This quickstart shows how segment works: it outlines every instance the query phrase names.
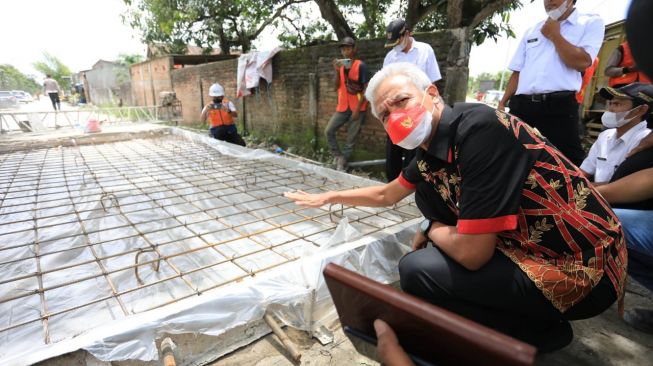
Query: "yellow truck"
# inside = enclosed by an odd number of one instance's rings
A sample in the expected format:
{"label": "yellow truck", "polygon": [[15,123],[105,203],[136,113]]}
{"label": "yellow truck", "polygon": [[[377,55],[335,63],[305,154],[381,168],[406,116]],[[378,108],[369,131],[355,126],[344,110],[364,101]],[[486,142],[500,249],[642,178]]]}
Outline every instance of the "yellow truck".
{"label": "yellow truck", "polygon": [[583,103],[581,107],[581,117],[587,131],[588,138],[593,142],[601,131],[602,126],[600,118],[605,109],[605,101],[599,96],[598,91],[603,87],[607,86],[609,78],[604,75],[605,68],[610,55],[624,40],[625,36],[625,21],[622,20],[606,25],[605,34],[602,46],[598,54],[599,62],[595,72],[585,92]]}

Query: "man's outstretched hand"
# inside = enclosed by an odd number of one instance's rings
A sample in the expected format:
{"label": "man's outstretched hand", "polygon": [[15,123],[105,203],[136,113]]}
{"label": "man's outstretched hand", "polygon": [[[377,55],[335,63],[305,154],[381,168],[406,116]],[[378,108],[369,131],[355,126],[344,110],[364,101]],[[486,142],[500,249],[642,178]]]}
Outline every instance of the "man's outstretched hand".
{"label": "man's outstretched hand", "polygon": [[298,205],[308,207],[312,207],[317,208],[322,206],[328,204],[328,192],[324,193],[316,194],[312,194],[299,190],[295,192],[285,192],[284,196],[294,201]]}
{"label": "man's outstretched hand", "polygon": [[400,345],[395,333],[389,325],[382,320],[376,319],[374,322],[374,326],[377,337],[377,348],[383,365],[392,366],[413,366],[415,365]]}

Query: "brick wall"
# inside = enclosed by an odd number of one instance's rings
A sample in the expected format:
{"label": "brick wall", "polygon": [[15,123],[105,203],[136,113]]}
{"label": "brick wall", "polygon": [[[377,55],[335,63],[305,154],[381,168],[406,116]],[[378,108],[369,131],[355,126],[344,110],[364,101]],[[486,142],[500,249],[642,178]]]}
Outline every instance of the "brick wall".
{"label": "brick wall", "polygon": [[172,82],[177,98],[181,101],[182,107],[182,115],[184,123],[188,123],[199,122],[201,110],[205,104],[210,103],[211,99],[208,95],[209,88],[214,83],[219,82],[225,89],[226,97],[234,102],[239,112],[242,111],[242,101],[235,100],[236,90],[236,75],[238,58],[194,66],[187,66],[180,69],[176,69],[172,71]]}
{"label": "brick wall", "polygon": [[[239,130],[243,128],[243,122],[249,131],[259,136],[274,136],[289,144],[305,145],[324,144],[324,129],[335,110],[337,95],[333,87],[333,69],[331,65],[332,59],[341,57],[337,45],[321,45],[280,52],[273,58],[273,81],[269,86],[263,79],[258,90],[252,95],[235,101],[240,114]],[[212,83],[219,82],[225,87],[227,98],[233,98],[236,93],[236,81],[237,59],[172,70],[171,74],[172,84],[178,97],[182,101],[184,123],[198,122],[202,105],[209,102],[208,89]],[[454,40],[448,32],[415,34],[415,39],[433,45],[444,81],[438,83],[439,90],[445,90],[447,74],[446,56]],[[356,147],[377,155],[384,151],[385,133],[380,123],[368,114]],[[357,56],[365,62],[372,74],[380,69],[387,50],[383,48],[384,39],[359,41],[357,45]],[[342,128],[340,137],[344,138],[346,128]],[[132,80],[138,81],[140,77],[132,75]]]}
{"label": "brick wall", "polygon": [[166,91],[172,91],[173,87],[171,81],[172,57],[168,56],[164,56],[136,64],[131,66],[130,71],[132,86],[133,105],[140,106],[147,106],[158,105],[159,99],[159,92]]}

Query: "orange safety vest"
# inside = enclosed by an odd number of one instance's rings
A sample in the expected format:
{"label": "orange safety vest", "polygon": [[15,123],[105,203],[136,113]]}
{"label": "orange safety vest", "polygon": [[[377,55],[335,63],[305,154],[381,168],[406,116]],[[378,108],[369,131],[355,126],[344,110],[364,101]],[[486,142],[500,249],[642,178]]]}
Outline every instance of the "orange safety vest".
{"label": "orange safety vest", "polygon": [[576,94],[576,99],[579,104],[583,104],[584,99],[585,95],[585,91],[591,80],[594,74],[599,62],[599,58],[597,56],[592,64],[585,71],[582,78],[582,82],[580,90]]}
{"label": "orange safety vest", "polygon": [[[338,102],[336,109],[337,112],[345,112],[347,109],[354,110],[358,104],[360,99],[365,97],[362,92],[354,94],[351,94],[347,91],[345,74],[344,70],[345,70],[344,66],[340,66],[339,75]],[[353,63],[351,68],[348,73],[347,78],[350,80],[358,82],[359,78],[359,72],[361,61],[356,59]],[[366,100],[361,106],[360,111],[365,111],[368,103]]]}
{"label": "orange safety vest", "polygon": [[219,109],[215,109],[211,106],[208,112],[209,122],[210,120],[211,127],[216,127],[226,125],[233,125],[234,121],[228,109],[229,99],[223,98],[222,102],[223,108]]}
{"label": "orange safety vest", "polygon": [[[609,86],[621,85],[632,84],[630,83],[638,82],[650,84],[652,82],[643,72],[634,71],[625,74],[619,77],[611,77],[608,82]],[[626,41],[621,44],[622,54],[622,59],[618,67],[625,67],[630,68],[635,66],[635,62],[630,49],[629,45],[627,41]]]}

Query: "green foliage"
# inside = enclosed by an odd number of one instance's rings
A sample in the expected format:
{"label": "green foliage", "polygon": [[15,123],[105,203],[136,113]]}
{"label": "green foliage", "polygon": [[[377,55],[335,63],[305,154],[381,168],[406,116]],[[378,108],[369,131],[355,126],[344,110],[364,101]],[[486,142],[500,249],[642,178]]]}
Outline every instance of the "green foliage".
{"label": "green foliage", "polygon": [[[172,46],[181,46],[182,54],[187,43],[201,46],[208,50],[218,43],[223,53],[228,53],[236,47],[245,53],[251,49],[253,41],[270,25],[281,31],[279,39],[285,47],[299,47],[333,39],[335,27],[342,29],[343,20],[356,38],[376,38],[385,36],[385,26],[389,21],[398,17],[415,20],[415,31],[432,31],[449,28],[470,27],[470,38],[477,45],[488,39],[496,39],[503,34],[515,37],[508,23],[510,12],[521,7],[523,0],[462,0],[459,24],[448,24],[448,0],[249,0],[123,0],[129,7],[123,18],[123,22],[140,31],[143,41],[147,43],[159,42]],[[330,9],[335,8],[342,16],[324,20],[316,11],[308,11],[308,1]],[[482,19],[477,19],[477,14],[482,14]]]}
{"label": "green foliage", "polygon": [[488,38],[492,39],[496,42],[497,38],[503,34],[507,37],[511,38],[515,38],[515,34],[509,24],[510,16],[510,12],[516,10],[522,6],[521,1],[517,1],[506,6],[496,14],[499,18],[499,22],[495,22],[496,17],[489,17],[485,19],[477,26],[473,29],[471,34],[474,44],[479,45],[485,42]]}
{"label": "green foliage", "polygon": [[148,43],[159,42],[167,44],[194,44],[210,49],[218,42],[223,53],[229,53],[232,47],[239,47],[243,52],[247,52],[251,47],[251,42],[259,36],[262,31],[283,14],[286,9],[296,4],[307,2],[310,0],[206,0],[202,1],[192,0],[124,0],[129,7],[127,13],[123,14],[123,22],[140,31],[144,42]]}
{"label": "green foliage", "polygon": [[128,66],[145,61],[145,57],[143,55],[137,54],[126,54],[120,53],[117,57],[115,61],[116,62],[122,65]]}
{"label": "green foliage", "polygon": [[318,44],[322,42],[329,41],[333,38],[333,30],[327,22],[320,18],[310,19],[309,22],[303,21],[305,14],[300,7],[296,6],[288,9],[279,19],[274,22],[274,26],[281,30],[280,34],[278,38],[284,48],[295,48],[309,45]]}
{"label": "green foliage", "polygon": [[40,84],[33,79],[33,78],[22,73],[12,65],[4,64],[0,66],[0,90],[22,90],[33,94],[41,90]]}
{"label": "green foliage", "polygon": [[494,80],[494,85],[491,89],[497,90],[501,89],[501,77],[503,72],[503,87],[504,89],[512,73],[511,71],[507,70],[502,72],[492,73],[482,73],[474,77],[469,77],[468,82],[468,87],[467,89],[471,96],[478,91],[479,87],[480,81]]}
{"label": "green foliage", "polygon": [[55,79],[63,90],[67,90],[70,89],[71,83],[71,77],[72,73],[70,69],[65,65],[56,57],[44,51],[43,56],[43,60],[33,63],[33,67],[38,71],[45,75],[51,75],[53,79]]}
{"label": "green foliage", "polygon": [[115,71],[116,80],[117,80],[119,84],[125,83],[130,81],[129,66],[134,64],[139,63],[145,60],[144,56],[137,54],[126,54],[120,53],[115,61],[115,62],[126,67],[122,68],[116,68]]}

